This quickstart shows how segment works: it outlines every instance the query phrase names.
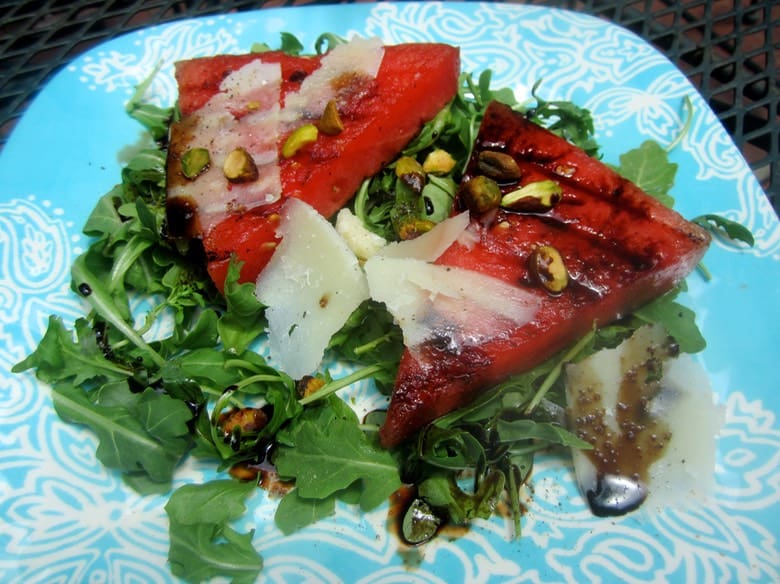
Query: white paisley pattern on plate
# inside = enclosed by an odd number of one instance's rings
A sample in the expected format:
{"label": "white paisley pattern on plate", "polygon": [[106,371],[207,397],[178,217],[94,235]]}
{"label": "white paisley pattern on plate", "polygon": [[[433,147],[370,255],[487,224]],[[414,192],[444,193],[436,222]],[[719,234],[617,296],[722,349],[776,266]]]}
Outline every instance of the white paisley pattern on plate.
{"label": "white paisley pattern on plate", "polygon": [[[0,157],[0,173],[14,186],[31,173],[27,152],[18,145],[36,143],[40,130],[56,122],[62,147],[78,153],[84,131],[92,132],[104,152],[115,153],[138,140],[137,131],[118,124],[106,133],[102,120],[124,120],[123,103],[137,84],[159,65],[151,90],[156,103],[168,105],[176,99],[172,62],[194,56],[245,51],[256,41],[275,42],[268,36],[286,30],[312,40],[323,31],[322,22],[335,23],[332,33],[376,35],[391,43],[434,40],[460,45],[464,71],[494,70],[494,86],[510,85],[521,100],[529,97],[533,84],[541,79],[540,95],[549,99],[570,99],[592,110],[607,162],[648,138],[670,144],[687,123],[686,96],[693,105],[690,127],[671,157],[680,167],[673,193],[684,214],[720,213],[750,226],[758,242],[752,250],[719,240],[705,260],[715,278],[709,283],[693,279],[689,291],[706,337],[712,341],[702,357],[728,415],[720,439],[714,502],[676,509],[648,510],[612,520],[594,518],[577,490],[568,461],[558,454],[538,457],[531,485],[523,490],[523,536],[515,541],[509,520],[479,521],[457,536],[440,538],[426,547],[404,550],[388,528],[385,507],[365,515],[344,504],[334,517],[291,536],[283,537],[273,524],[275,502],[259,490],[250,501],[252,509],[238,527],[256,530],[253,542],[265,558],[264,581],[392,583],[597,581],[672,582],[738,580],[744,582],[780,581],[777,528],[780,523],[780,430],[774,413],[780,406],[773,367],[778,337],[759,327],[744,335],[743,323],[764,323],[777,314],[775,300],[780,292],[780,227],[761,189],[720,124],[685,78],[658,53],[628,31],[587,16],[535,6],[430,2],[306,7],[294,10],[269,10],[174,23],[131,34],[91,50],[61,73],[30,108],[33,118],[22,122]],[[11,375],[10,368],[34,348],[52,313],[69,323],[82,314],[83,304],[69,289],[69,265],[85,244],[79,232],[89,206],[72,206],[56,185],[35,191],[8,189],[0,193],[0,524],[0,582],[173,582],[166,565],[167,539],[164,497],[139,497],[96,460],[94,435],[57,419],[47,387],[27,375]],[[35,108],[38,103],[75,103],[92,108],[101,125],[86,128],[55,113]],[[361,416],[387,401],[365,383],[342,391]],[[216,471],[204,462],[187,459],[175,480],[176,485],[210,479]],[[91,183],[81,167],[53,160],[60,177]],[[749,361],[735,359],[730,339],[739,337]],[[348,370],[341,366],[330,371],[338,377]],[[165,334],[164,324],[151,335]]]}
{"label": "white paisley pattern on plate", "polygon": [[176,98],[176,89],[172,71],[172,64],[181,59],[220,54],[239,53],[239,46],[236,38],[224,25],[233,22],[227,17],[218,17],[214,19],[181,22],[149,30],[142,30],[135,34],[132,51],[128,53],[117,51],[97,51],[95,57],[91,54],[83,58],[80,64],[74,64],[68,69],[81,73],[81,79],[93,88],[111,92],[119,90],[129,94],[158,67],[163,68],[160,75],[155,77],[150,92],[157,97],[157,104],[172,104]]}

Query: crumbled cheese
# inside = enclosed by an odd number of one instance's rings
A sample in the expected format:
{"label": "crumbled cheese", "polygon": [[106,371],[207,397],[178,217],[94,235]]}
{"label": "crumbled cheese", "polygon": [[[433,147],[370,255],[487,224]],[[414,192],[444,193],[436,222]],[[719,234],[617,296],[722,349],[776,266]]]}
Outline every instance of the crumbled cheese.
{"label": "crumbled cheese", "polygon": [[342,208],[337,215],[335,227],[339,234],[359,259],[365,260],[381,250],[388,243],[384,238],[366,228],[361,220],[357,217],[347,208]]}

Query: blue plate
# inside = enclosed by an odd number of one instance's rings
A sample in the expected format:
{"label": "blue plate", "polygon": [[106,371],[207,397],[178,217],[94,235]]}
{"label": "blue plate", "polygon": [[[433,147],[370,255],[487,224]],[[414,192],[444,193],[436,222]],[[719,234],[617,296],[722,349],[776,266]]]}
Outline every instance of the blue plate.
{"label": "blue plate", "polygon": [[[435,40],[461,46],[464,71],[493,69],[495,86],[510,85],[522,100],[540,78],[542,97],[571,100],[592,110],[607,162],[617,162],[618,155],[649,138],[668,145],[679,135],[687,120],[686,96],[694,106],[690,128],[670,155],[679,168],[673,193],[684,216],[718,213],[746,224],[757,237],[753,249],[716,239],[705,258],[712,280],[692,274],[685,302],[695,310],[709,346],[700,356],[727,416],[718,444],[716,487],[711,501],[696,501],[677,509],[646,509],[620,519],[593,518],[575,488],[569,463],[558,458],[541,458],[527,494],[522,538],[513,541],[507,520],[480,521],[456,537],[444,537],[417,551],[413,563],[386,526],[386,507],[364,516],[344,505],[334,517],[286,538],[272,524],[274,504],[261,489],[251,499],[252,510],[242,527],[257,529],[253,541],[265,559],[266,581],[438,582],[613,581],[632,582],[779,581],[780,479],[780,384],[776,370],[780,332],[780,226],[760,187],[724,129],[686,78],[655,50],[629,32],[596,18],[534,6],[428,2],[365,4],[274,9],[176,22],[123,36],[91,50],[60,71],[32,103],[0,156],[0,343],[0,522],[0,582],[172,582],[166,560],[168,541],[163,497],[139,497],[95,459],[96,438],[83,428],[63,424],[53,411],[49,389],[29,375],[10,375],[9,369],[34,349],[52,312],[72,321],[84,309],[68,289],[70,262],[89,244],[79,230],[97,199],[118,181],[122,163],[143,140],[140,126],[124,113],[124,101],[159,62],[163,67],[151,90],[161,105],[175,101],[172,62],[185,57],[247,51],[255,41],[277,44],[281,30],[295,33],[309,48],[320,33],[378,35],[389,43]],[[177,484],[208,479],[215,471],[190,460],[178,475]],[[358,398],[371,401],[371,392],[357,387]]]}

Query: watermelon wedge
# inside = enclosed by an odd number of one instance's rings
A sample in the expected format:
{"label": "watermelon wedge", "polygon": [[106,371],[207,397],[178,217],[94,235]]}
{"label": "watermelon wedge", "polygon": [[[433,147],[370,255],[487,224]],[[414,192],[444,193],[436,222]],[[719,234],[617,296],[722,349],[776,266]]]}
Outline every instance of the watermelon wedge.
{"label": "watermelon wedge", "polygon": [[[172,237],[202,239],[211,278],[221,288],[232,257],[243,262],[240,282],[254,281],[270,258],[278,242],[276,232],[283,199],[294,197],[304,200],[328,218],[352,198],[363,180],[381,170],[456,94],[460,67],[458,49],[449,45],[424,43],[381,47],[382,55],[374,76],[342,69],[329,82],[331,91],[337,85],[335,96],[343,129],[334,135],[320,132],[316,140],[287,157],[281,154],[283,146],[293,131],[302,124],[315,124],[322,111],[304,110],[296,121],[283,118],[307,79],[326,67],[328,54],[310,57],[293,57],[277,52],[204,58],[181,62],[176,65],[181,120],[172,124],[168,160],[168,224]],[[221,177],[214,190],[228,202],[221,205],[222,215],[211,215],[211,222],[204,220],[204,205],[187,196],[187,191],[204,178],[183,176],[183,166],[187,153],[195,147],[207,150],[222,136],[206,135],[211,120],[220,115],[226,116],[239,145],[252,151],[254,158],[269,158],[260,166],[262,175],[251,185],[240,181],[230,182]],[[282,123],[277,123],[278,134],[269,139],[268,125],[281,108]],[[233,101],[221,97],[231,90],[225,88],[225,81],[237,78],[231,85],[239,96]],[[243,80],[255,77],[263,81],[248,89]],[[205,167],[202,177],[213,176],[221,170]],[[215,114],[214,110],[220,99],[226,102]],[[280,196],[267,196],[275,188],[280,189]],[[364,52],[377,50],[372,44]]]}
{"label": "watermelon wedge", "polygon": [[[399,445],[436,418],[473,401],[482,391],[511,375],[528,370],[582,337],[596,324],[603,325],[618,319],[674,287],[696,266],[709,244],[708,234],[636,187],[599,161],[502,104],[491,103],[483,120],[464,182],[481,173],[478,160],[483,150],[510,155],[520,169],[521,178],[501,186],[505,193],[524,185],[551,180],[560,186],[560,201],[547,211],[519,212],[502,209],[472,216],[470,229],[474,236],[467,242],[455,241],[435,262],[439,264],[469,269],[501,279],[540,297],[540,307],[531,322],[494,332],[491,339],[477,346],[454,346],[446,339],[436,339],[404,352],[385,422],[379,434],[384,447]],[[534,253],[543,245],[558,251],[568,271],[568,285],[556,294],[543,287],[529,265]]]}

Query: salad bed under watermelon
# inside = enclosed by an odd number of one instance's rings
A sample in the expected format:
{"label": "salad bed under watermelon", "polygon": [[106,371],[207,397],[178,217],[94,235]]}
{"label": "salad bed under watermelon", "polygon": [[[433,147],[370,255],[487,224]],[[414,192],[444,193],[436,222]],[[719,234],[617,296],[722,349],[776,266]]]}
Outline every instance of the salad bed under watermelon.
{"label": "salad bed under watermelon", "polygon": [[[170,520],[170,562],[175,575],[195,582],[216,575],[253,582],[263,565],[248,533],[238,533],[230,526],[245,510],[244,501],[259,481],[282,494],[274,520],[281,531],[290,533],[332,513],[341,501],[367,511],[383,504],[406,484],[415,492],[406,511],[403,534],[409,543],[425,542],[444,522],[461,523],[492,516],[499,501],[507,501],[519,536],[521,511],[518,491],[532,473],[534,452],[548,448],[589,447],[539,403],[565,406],[560,372],[564,363],[613,346],[645,322],[676,322],[674,336],[682,349],[694,353],[705,346],[690,310],[674,301],[678,288],[613,324],[593,330],[534,369],[502,381],[471,406],[443,418],[413,439],[388,450],[379,445],[378,432],[384,413],[375,412],[362,419],[335,392],[352,383],[369,377],[379,392],[390,392],[403,350],[402,333],[381,303],[366,300],[331,340],[327,356],[350,365],[355,373],[333,380],[326,370],[299,381],[271,367],[254,348],[264,339],[267,323],[253,284],[240,280],[241,263],[227,261],[223,267],[224,285],[217,291],[198,252],[166,237],[166,137],[175,109],[162,109],[143,103],[144,85],[128,105],[128,112],[147,127],[160,147],[139,153],[123,170],[121,183],[100,199],[83,229],[94,242],[72,265],[73,290],[87,301],[90,311],[71,325],[54,316],[37,350],[13,369],[18,372],[34,368],[39,379],[52,385],[54,405],[63,420],[88,426],[99,437],[98,457],[140,493],[167,493],[180,462],[189,455],[214,461],[226,478],[202,485],[188,485],[173,492],[166,507]],[[410,193],[398,179],[394,160],[361,184],[349,207],[368,229],[392,241],[409,222],[438,222],[449,215],[485,109],[495,99],[598,156],[590,114],[572,104],[541,99],[519,104],[510,91],[491,88],[490,73],[460,75],[455,96],[399,154],[423,162],[434,149],[449,152],[457,163],[448,173],[431,174],[419,194]],[[642,169],[653,167],[654,194],[666,201],[676,172],[661,146],[648,141],[623,157],[618,171],[641,187],[649,178]],[[739,227],[708,216],[700,222],[729,229],[734,237],[750,240]],[[169,324],[170,334],[150,340],[146,334],[160,319]],[[131,312],[132,299],[146,297],[153,307],[141,315]],[[303,49],[292,36],[283,35],[283,50],[298,55]]]}

